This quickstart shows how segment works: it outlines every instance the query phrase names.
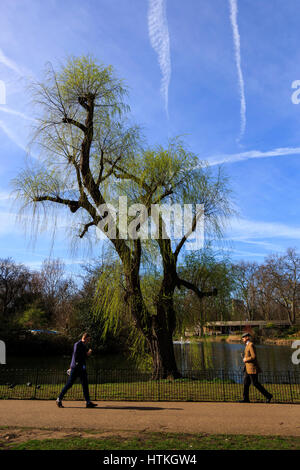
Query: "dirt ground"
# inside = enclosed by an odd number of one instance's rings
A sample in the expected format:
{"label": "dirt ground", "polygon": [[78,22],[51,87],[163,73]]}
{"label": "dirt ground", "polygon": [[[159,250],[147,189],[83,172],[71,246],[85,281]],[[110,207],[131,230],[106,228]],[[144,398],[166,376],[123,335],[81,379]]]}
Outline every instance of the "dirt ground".
{"label": "dirt ground", "polygon": [[64,401],[64,408],[58,408],[54,401],[42,401],[0,400],[0,442],[22,442],[33,439],[84,437],[110,437],[114,436],[127,437],[137,432],[141,433],[154,431],[159,432],[227,434],[300,436],[300,405],[219,403],[163,402],[98,402],[98,407],[94,409],[85,409],[85,402],[79,401]]}
{"label": "dirt ground", "polygon": [[71,429],[63,431],[64,430],[52,429],[24,428],[25,429],[10,427],[4,429],[0,429],[0,450],[1,448],[1,444],[10,443],[16,444],[26,442],[30,440],[60,439],[83,438],[103,439],[108,438],[122,438],[127,439],[137,434],[134,431],[130,432],[107,432],[91,431]]}

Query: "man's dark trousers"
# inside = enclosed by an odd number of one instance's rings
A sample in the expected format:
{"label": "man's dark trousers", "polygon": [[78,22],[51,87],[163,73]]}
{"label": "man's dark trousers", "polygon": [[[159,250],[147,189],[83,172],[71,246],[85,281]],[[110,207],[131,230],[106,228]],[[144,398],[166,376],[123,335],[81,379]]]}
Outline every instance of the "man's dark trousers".
{"label": "man's dark trousers", "polygon": [[259,383],[258,378],[258,374],[249,374],[246,372],[244,372],[244,390],[243,397],[244,401],[249,401],[249,392],[250,384],[252,383],[266,398],[270,398],[271,394]]}
{"label": "man's dark trousers", "polygon": [[59,400],[61,401],[66,393],[72,386],[77,378],[79,377],[82,385],[83,391],[84,396],[87,403],[91,402],[90,401],[89,390],[88,385],[87,372],[85,367],[81,366],[76,366],[72,368],[71,367],[71,372],[68,380],[66,384],[62,390],[59,396]]}

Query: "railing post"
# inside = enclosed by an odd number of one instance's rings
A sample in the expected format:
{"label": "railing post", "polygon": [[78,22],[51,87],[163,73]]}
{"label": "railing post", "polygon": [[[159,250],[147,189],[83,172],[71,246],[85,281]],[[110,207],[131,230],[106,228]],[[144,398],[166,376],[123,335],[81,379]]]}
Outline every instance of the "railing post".
{"label": "railing post", "polygon": [[226,402],[225,386],[224,375],[224,371],[222,368],[222,383],[223,397],[223,401]]}
{"label": "railing post", "polygon": [[95,373],[95,391],[94,400],[97,401],[97,394],[98,378],[98,368],[96,368]]}
{"label": "railing post", "polygon": [[36,376],[35,381],[34,394],[33,399],[37,398],[36,397],[37,384],[38,380],[38,369],[36,369]]}
{"label": "railing post", "polygon": [[293,403],[293,397],[292,386],[291,382],[290,371],[288,371],[289,382],[290,390],[291,399],[291,403]]}

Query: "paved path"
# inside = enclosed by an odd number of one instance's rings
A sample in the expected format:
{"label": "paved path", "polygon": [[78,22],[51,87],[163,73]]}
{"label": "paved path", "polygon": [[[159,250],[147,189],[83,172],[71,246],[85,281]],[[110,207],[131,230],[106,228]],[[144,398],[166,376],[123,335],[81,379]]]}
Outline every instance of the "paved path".
{"label": "paved path", "polygon": [[0,426],[60,429],[89,429],[105,431],[154,431],[196,433],[283,435],[300,436],[300,405],[219,403],[163,402],[98,402],[98,407],[94,409],[85,409],[85,402],[73,401],[64,401],[65,408],[59,410],[54,401],[0,400]]}

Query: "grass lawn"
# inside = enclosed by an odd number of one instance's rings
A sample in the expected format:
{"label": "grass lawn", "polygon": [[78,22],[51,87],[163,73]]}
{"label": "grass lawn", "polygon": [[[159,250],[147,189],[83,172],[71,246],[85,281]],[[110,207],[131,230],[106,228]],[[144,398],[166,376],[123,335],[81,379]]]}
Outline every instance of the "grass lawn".
{"label": "grass lawn", "polygon": [[196,450],[300,450],[300,437],[260,436],[232,435],[225,435],[219,434],[215,435],[197,434],[153,433],[137,433],[128,437],[122,437],[118,436],[107,438],[101,437],[95,438],[75,437],[60,439],[31,440],[20,443],[0,443],[1,448],[7,450],[117,450],[187,450],[191,451]]}
{"label": "grass lawn", "polygon": [[[179,379],[174,381],[163,380],[159,381],[150,381],[140,382],[91,384],[89,386],[92,400],[116,400],[120,401],[124,400],[139,401],[222,401],[233,402],[241,399],[243,391],[243,385],[219,380],[208,381],[202,380]],[[64,384],[50,384],[42,383],[38,389],[24,385],[17,385],[12,389],[5,385],[0,385],[0,399],[56,399]],[[273,402],[284,403],[300,403],[300,384],[265,384],[265,388],[273,394]],[[83,398],[81,385],[77,382],[66,395],[66,399],[71,400],[80,400]],[[258,393],[254,387],[250,387],[250,401],[263,401],[263,397]]]}

